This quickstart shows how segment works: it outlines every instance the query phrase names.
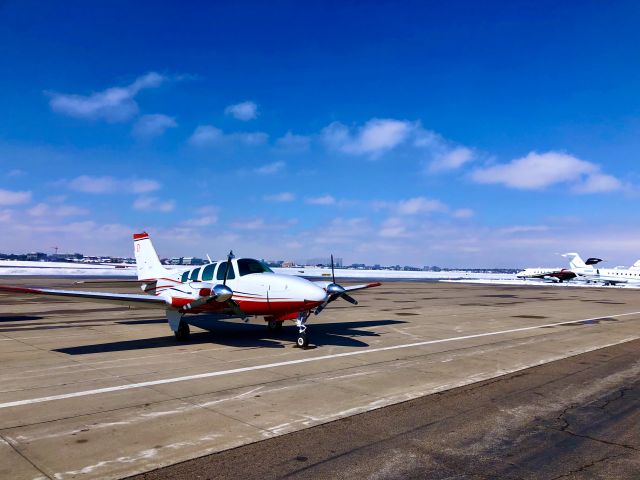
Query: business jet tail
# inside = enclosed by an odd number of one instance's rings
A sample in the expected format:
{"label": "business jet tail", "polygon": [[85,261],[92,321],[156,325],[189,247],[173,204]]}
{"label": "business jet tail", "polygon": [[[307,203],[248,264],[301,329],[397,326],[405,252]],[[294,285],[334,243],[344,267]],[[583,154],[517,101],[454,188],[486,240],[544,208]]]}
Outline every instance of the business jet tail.
{"label": "business jet tail", "polygon": [[575,269],[582,269],[587,268],[587,266],[578,253],[567,253],[562,255],[564,257],[568,258],[569,260],[570,269],[574,270]]}

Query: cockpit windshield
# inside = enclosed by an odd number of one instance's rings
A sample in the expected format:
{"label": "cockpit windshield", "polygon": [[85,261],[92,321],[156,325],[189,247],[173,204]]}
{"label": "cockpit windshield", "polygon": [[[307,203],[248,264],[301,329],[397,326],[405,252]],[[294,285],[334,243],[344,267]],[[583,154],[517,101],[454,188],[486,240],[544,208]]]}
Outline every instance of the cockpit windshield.
{"label": "cockpit windshield", "polygon": [[242,276],[258,273],[273,273],[273,271],[266,265],[258,260],[245,258],[237,260],[239,275]]}

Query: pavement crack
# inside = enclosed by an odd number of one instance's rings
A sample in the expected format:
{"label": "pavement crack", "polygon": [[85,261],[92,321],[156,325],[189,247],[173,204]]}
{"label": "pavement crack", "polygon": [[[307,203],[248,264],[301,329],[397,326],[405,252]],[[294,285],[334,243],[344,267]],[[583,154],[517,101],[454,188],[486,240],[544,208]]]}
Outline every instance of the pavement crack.
{"label": "pavement crack", "polygon": [[40,468],[29,458],[20,451],[13,442],[1,435],[0,436],[0,441],[7,444],[15,453],[21,457],[46,478],[51,480],[53,478],[47,474]]}
{"label": "pavement crack", "polygon": [[624,455],[624,454],[620,453],[615,455],[607,455],[597,460],[595,460],[586,464],[582,465],[576,469],[573,469],[568,472],[561,475],[550,478],[549,480],[557,480],[563,478],[571,477],[571,476],[584,471],[598,464],[606,461],[615,459]]}
{"label": "pavement crack", "polygon": [[607,399],[604,403],[604,404],[599,407],[600,409],[605,410],[609,405],[610,404],[616,401],[623,399],[627,391],[632,390],[632,388],[630,387],[623,387],[625,388],[621,388],[618,392],[618,395],[612,398]]}

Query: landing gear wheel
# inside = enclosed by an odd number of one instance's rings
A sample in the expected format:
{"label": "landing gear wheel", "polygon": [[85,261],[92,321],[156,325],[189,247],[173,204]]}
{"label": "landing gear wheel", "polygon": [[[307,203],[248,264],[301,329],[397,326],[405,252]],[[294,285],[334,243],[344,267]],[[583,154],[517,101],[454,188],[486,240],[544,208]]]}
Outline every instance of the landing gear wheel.
{"label": "landing gear wheel", "polygon": [[269,331],[276,332],[280,332],[282,329],[283,323],[282,321],[278,321],[272,320],[274,321],[269,321],[267,325],[269,330]]}
{"label": "landing gear wheel", "polygon": [[307,348],[309,344],[309,340],[305,332],[301,333],[300,333],[297,339],[297,346],[300,348]]}
{"label": "landing gear wheel", "polygon": [[176,331],[175,332],[175,336],[177,340],[182,342],[187,340],[190,334],[190,331],[189,324],[185,322],[181,321],[179,324],[178,330]]}

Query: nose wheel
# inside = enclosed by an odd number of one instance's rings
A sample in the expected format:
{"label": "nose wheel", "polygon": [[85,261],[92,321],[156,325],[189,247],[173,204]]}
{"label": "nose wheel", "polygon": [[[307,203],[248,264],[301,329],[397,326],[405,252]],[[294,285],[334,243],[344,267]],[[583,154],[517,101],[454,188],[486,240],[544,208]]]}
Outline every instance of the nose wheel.
{"label": "nose wheel", "polygon": [[309,341],[306,332],[302,332],[304,333],[299,333],[297,340],[297,346],[300,348],[304,348],[308,347],[309,343]]}
{"label": "nose wheel", "polygon": [[306,322],[310,314],[310,310],[305,312],[299,312],[298,317],[296,321],[299,331],[298,336],[296,343],[299,348],[304,348],[308,347],[309,343],[309,339],[307,333]]}

